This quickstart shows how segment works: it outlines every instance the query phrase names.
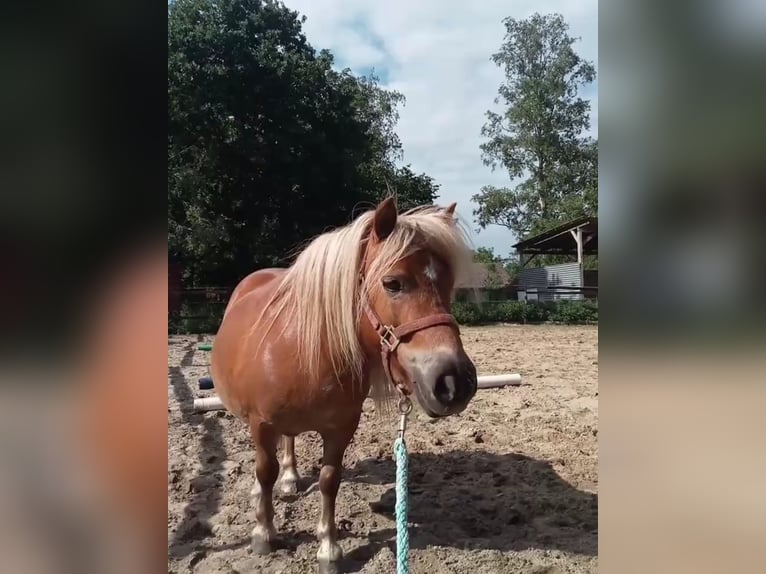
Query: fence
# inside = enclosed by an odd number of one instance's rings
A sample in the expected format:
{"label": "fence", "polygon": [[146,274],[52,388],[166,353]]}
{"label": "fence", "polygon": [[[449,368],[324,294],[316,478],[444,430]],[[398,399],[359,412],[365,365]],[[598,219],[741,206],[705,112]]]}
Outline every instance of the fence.
{"label": "fence", "polygon": [[[597,322],[598,308],[596,297],[581,300],[555,300],[546,299],[530,300],[520,300],[497,293],[493,293],[497,298],[476,301],[469,298],[454,302],[453,313],[461,324],[473,324],[489,322],[538,322],[545,321],[568,322]],[[169,333],[180,334],[215,333],[219,326],[227,303],[233,288],[207,287],[205,288],[174,290],[168,296],[177,303],[169,313]],[[585,288],[580,291],[591,290],[597,295],[597,288]]]}
{"label": "fence", "polygon": [[569,286],[558,286],[552,285],[545,287],[531,287],[524,289],[519,287],[518,294],[518,300],[537,301],[579,300],[588,299],[598,299],[598,286],[575,287]]}
{"label": "fence", "polygon": [[169,308],[168,328],[170,333],[182,334],[195,333],[215,333],[218,328],[231,293],[233,289],[217,287],[200,288],[173,290],[169,291],[169,301],[176,303]]}
{"label": "fence", "polygon": [[484,301],[478,303],[464,302],[456,302],[452,307],[452,312],[458,322],[462,325],[474,325],[498,323],[545,323],[549,322],[571,324],[598,323],[598,303],[594,300],[585,300],[561,299],[553,301],[500,300]]}

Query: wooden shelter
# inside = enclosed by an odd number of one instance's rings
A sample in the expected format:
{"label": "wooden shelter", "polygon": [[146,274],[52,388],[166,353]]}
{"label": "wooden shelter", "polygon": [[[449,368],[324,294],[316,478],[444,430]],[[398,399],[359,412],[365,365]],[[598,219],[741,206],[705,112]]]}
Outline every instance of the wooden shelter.
{"label": "wooden shelter", "polygon": [[[519,280],[519,290],[525,293],[530,292],[541,294],[543,299],[579,298],[586,296],[596,297],[597,292],[597,272],[589,272],[584,269],[584,256],[598,254],[598,217],[582,217],[517,243],[512,247],[518,252],[521,269]],[[560,255],[576,257],[576,263],[554,265],[536,268],[527,267],[537,255]]]}

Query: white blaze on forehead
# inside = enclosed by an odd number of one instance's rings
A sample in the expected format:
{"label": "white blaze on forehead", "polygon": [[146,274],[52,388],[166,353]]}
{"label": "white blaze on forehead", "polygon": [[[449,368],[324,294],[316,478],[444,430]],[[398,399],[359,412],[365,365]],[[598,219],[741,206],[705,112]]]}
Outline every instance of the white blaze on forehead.
{"label": "white blaze on forehead", "polygon": [[436,264],[433,257],[429,257],[429,262],[424,271],[425,276],[432,282],[435,283],[437,280],[438,276]]}

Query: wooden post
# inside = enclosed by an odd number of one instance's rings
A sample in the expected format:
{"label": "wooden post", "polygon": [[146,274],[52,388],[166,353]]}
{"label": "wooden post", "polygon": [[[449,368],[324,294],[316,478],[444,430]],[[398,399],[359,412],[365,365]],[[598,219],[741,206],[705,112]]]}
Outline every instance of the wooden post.
{"label": "wooden post", "polygon": [[534,253],[529,256],[525,261],[523,258],[523,251],[520,255],[519,260],[520,258],[521,264],[520,269],[523,269],[527,265],[536,257],[537,253]]}
{"label": "wooden post", "polygon": [[[582,227],[578,226],[576,230],[569,230],[575,240],[577,247],[577,257],[579,269],[580,280],[580,284],[579,286],[581,290],[584,288],[584,273],[583,250],[583,244]],[[583,298],[583,291],[580,292],[580,298]]]}
{"label": "wooden post", "polygon": [[[584,282],[584,270],[583,249],[583,245],[582,228],[578,226],[577,231],[577,237],[578,259],[580,278],[580,288],[582,289],[585,287]],[[579,298],[582,299],[584,298],[584,291],[581,291]]]}

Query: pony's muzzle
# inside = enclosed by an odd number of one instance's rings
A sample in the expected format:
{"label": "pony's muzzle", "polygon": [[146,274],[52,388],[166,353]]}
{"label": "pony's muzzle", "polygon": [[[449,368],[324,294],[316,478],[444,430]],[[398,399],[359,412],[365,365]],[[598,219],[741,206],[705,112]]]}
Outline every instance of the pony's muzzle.
{"label": "pony's muzzle", "polygon": [[453,354],[432,354],[422,361],[414,360],[413,369],[416,381],[415,388],[417,399],[429,416],[436,417],[442,417],[458,413],[464,410],[477,391],[477,381],[476,368],[463,351],[457,355]]}

